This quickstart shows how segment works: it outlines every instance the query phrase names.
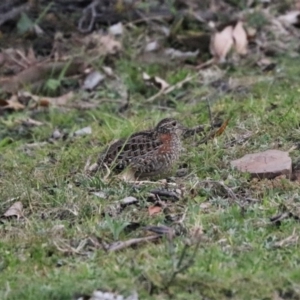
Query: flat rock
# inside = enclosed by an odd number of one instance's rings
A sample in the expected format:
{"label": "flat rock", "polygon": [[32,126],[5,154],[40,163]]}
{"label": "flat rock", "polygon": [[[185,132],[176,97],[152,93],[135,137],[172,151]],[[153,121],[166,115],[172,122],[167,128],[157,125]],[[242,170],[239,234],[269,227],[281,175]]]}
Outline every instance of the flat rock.
{"label": "flat rock", "polygon": [[277,150],[267,150],[267,151],[245,155],[245,156],[239,159],[231,161],[231,166],[236,168],[240,171],[250,173],[252,177],[272,179],[280,175],[286,175],[290,178],[292,171],[292,161],[290,157],[288,152]]}

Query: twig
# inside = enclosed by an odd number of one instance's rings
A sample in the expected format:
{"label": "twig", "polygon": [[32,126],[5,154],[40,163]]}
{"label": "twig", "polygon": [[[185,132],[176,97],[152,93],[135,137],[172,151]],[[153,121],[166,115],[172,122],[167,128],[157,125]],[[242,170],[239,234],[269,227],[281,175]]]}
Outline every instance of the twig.
{"label": "twig", "polygon": [[[82,33],[87,33],[91,31],[92,31],[93,28],[95,23],[95,20],[98,14],[96,10],[96,9],[98,2],[97,0],[94,0],[84,9],[81,17],[79,20],[77,29]],[[88,28],[84,28],[84,22],[87,22],[87,19],[89,19],[89,23],[86,27]]]}
{"label": "twig", "polygon": [[137,188],[138,187],[144,185],[154,185],[170,187],[175,187],[173,188],[177,187],[177,184],[172,182],[167,182],[155,181],[143,180],[141,181],[127,181],[127,183],[131,184],[135,184]]}
{"label": "twig", "polygon": [[138,244],[142,242],[155,240],[162,237],[159,235],[154,235],[150,236],[141,238],[136,238],[130,239],[126,241],[122,241],[116,242],[108,246],[107,251],[110,252],[121,250],[130,246]]}
{"label": "twig", "polygon": [[199,126],[189,129],[186,129],[184,133],[183,134],[183,138],[185,139],[190,137],[194,135],[205,131],[203,130],[205,129],[203,125],[199,125]]}
{"label": "twig", "polygon": [[229,121],[229,119],[227,119],[222,125],[222,126],[215,130],[211,130],[208,135],[199,142],[198,141],[198,145],[205,143],[212,138],[213,138],[220,135],[225,129]]}
{"label": "twig", "polygon": [[214,60],[213,58],[197,66],[196,67],[197,71],[198,70],[202,69],[211,65],[215,62],[215,58]]}
{"label": "twig", "polygon": [[169,87],[170,88],[160,90],[159,92],[147,99],[146,100],[145,102],[148,103],[148,102],[152,102],[159,97],[163,95],[166,95],[170,93],[176,89],[181,87],[184,84],[190,81],[195,78],[200,74],[198,73],[191,75],[186,77],[186,78],[179,82]]}
{"label": "twig", "polygon": [[284,212],[270,218],[270,221],[273,223],[278,223],[283,220],[290,217],[292,215],[288,212]]}
{"label": "twig", "polygon": [[157,189],[153,189],[155,190],[151,190],[150,193],[155,194],[153,195],[169,198],[171,198],[171,200],[178,201],[180,198],[178,194],[174,191],[163,190]]}

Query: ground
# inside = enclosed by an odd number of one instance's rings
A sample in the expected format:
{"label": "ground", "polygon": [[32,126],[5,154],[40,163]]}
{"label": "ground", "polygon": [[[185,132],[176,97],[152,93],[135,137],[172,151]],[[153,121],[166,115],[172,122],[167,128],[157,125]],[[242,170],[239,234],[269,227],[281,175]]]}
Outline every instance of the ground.
{"label": "ground", "polygon": [[[215,67],[226,71],[226,76],[213,88],[203,83],[203,77],[197,75],[180,88],[152,103],[145,103],[153,93],[153,89],[145,88],[141,76],[142,71],[173,84],[196,72],[188,67],[164,66],[157,64],[141,65],[126,55],[120,57],[114,67],[114,73],[119,74],[130,93],[130,108],[118,113],[119,105],[109,86],[104,86],[95,98],[107,97],[112,102],[103,102],[96,108],[84,110],[52,107],[44,109],[5,113],[0,121],[1,151],[0,187],[1,195],[0,211],[3,215],[13,203],[20,201],[24,207],[17,217],[1,218],[0,229],[0,299],[7,299],[51,299],[71,299],[82,294],[90,295],[94,290],[110,291],[127,296],[136,291],[141,299],[300,299],[299,251],[298,232],[300,226],[295,207],[289,211],[289,217],[279,222],[272,222],[271,218],[287,210],[286,203],[299,204],[299,182],[296,175],[290,180],[282,177],[271,180],[256,180],[231,168],[230,161],[249,153],[273,149],[290,151],[295,175],[298,167],[300,130],[299,90],[300,72],[295,59],[283,54],[275,56],[276,68],[268,72],[245,62],[240,68],[230,64]],[[90,174],[85,167],[96,161],[99,154],[110,142],[139,130],[152,127],[164,117],[175,117],[188,127],[204,124],[208,128],[211,121],[207,99],[209,99],[211,115],[222,122],[230,118],[227,128],[222,134],[200,144],[203,134],[187,139],[180,163],[187,167],[187,176],[168,179],[175,186],[151,182],[141,184],[123,181],[111,174],[107,179],[99,172]],[[172,228],[172,234],[162,234],[160,238],[124,248],[118,251],[109,251],[109,246],[115,242],[154,235],[144,228],[148,226],[168,226],[167,230]],[[148,193],[155,188],[175,190],[179,198],[151,198]],[[43,126],[28,126],[16,121],[28,116],[42,122]],[[220,86],[227,82],[224,78],[238,81],[240,86],[221,91]],[[75,136],[71,133],[90,125],[92,134]],[[139,201],[130,205],[119,205],[120,200],[132,196]],[[49,139],[56,129],[65,134],[64,138]]]}

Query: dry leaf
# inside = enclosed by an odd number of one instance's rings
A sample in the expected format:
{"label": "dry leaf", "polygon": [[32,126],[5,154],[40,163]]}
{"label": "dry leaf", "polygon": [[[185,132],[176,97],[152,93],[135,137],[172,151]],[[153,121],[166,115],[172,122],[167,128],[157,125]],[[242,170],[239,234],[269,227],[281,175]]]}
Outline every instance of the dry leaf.
{"label": "dry leaf", "polygon": [[240,21],[239,21],[233,30],[232,35],[234,40],[236,52],[239,54],[243,55],[247,54],[247,50],[248,44],[247,36],[246,32],[243,27],[243,23]]}
{"label": "dry leaf", "polygon": [[131,168],[126,168],[122,173],[117,176],[122,180],[126,182],[134,181],[136,180],[135,173]]}
{"label": "dry leaf", "polygon": [[36,59],[35,53],[32,47],[31,46],[28,50],[27,56],[27,60],[31,63],[31,65],[37,62],[37,57]]}
{"label": "dry leaf", "polygon": [[10,99],[8,100],[0,100],[0,107],[5,110],[8,109],[12,109],[16,111],[21,110],[22,110],[26,107],[18,101],[18,99],[17,95],[12,95]]}
{"label": "dry leaf", "polygon": [[38,84],[48,79],[50,75],[53,76],[61,74],[62,71],[65,70],[65,76],[71,76],[80,73],[84,70],[85,64],[82,60],[78,58],[71,61],[53,62],[46,62],[34,65],[29,67],[13,76],[6,77],[0,78],[0,83],[1,89],[5,92],[16,93],[24,87],[35,83]]}
{"label": "dry leaf", "polygon": [[215,133],[214,136],[217,137],[215,136],[220,136],[225,130],[229,122],[230,118],[228,118],[222,125]]}
{"label": "dry leaf", "polygon": [[93,33],[85,38],[84,42],[85,42],[87,50],[89,51],[86,51],[92,55],[97,55],[104,56],[110,54],[115,54],[120,51],[122,47],[120,42],[115,40],[113,36],[111,35],[101,35],[97,33]]}
{"label": "dry leaf", "polygon": [[286,24],[295,25],[300,23],[300,11],[291,11],[286,14],[278,17],[278,20]]}
{"label": "dry leaf", "polygon": [[148,212],[150,216],[160,213],[162,209],[160,206],[151,206],[148,208]]}
{"label": "dry leaf", "polygon": [[28,68],[29,67],[35,65],[37,62],[37,60],[33,49],[31,48],[28,49],[27,54],[24,49],[19,49],[9,48],[2,51],[3,61],[2,63],[5,65],[5,68],[16,74],[17,73]]}
{"label": "dry leaf", "polygon": [[226,59],[226,57],[231,48],[233,44],[234,43],[232,34],[233,32],[233,27],[231,26],[227,26],[220,32],[215,33],[212,37],[211,40],[210,47],[210,51],[214,58],[220,62],[224,62]]}
{"label": "dry leaf", "polygon": [[5,212],[3,216],[6,217],[13,217],[13,216],[18,218],[18,220],[21,216],[22,217],[23,206],[21,202],[20,201],[16,202]]}
{"label": "dry leaf", "polygon": [[65,106],[70,99],[73,98],[74,94],[72,91],[68,92],[68,93],[58,97],[52,98],[48,97],[44,97],[39,100],[39,104],[42,106],[44,106],[46,105],[42,105],[42,103],[47,105],[46,106],[53,105],[54,106]]}
{"label": "dry leaf", "polygon": [[146,73],[144,71],[142,75],[145,82],[155,86],[156,87],[162,91],[163,91],[170,87],[170,85],[164,80],[156,76],[155,77],[151,77]]}
{"label": "dry leaf", "polygon": [[72,91],[68,92],[68,93],[58,97],[39,97],[41,96],[34,95],[28,92],[20,92],[18,93],[18,97],[23,97],[31,99],[38,105],[43,107],[47,107],[52,105],[55,106],[65,106],[70,99],[73,98],[74,94]]}

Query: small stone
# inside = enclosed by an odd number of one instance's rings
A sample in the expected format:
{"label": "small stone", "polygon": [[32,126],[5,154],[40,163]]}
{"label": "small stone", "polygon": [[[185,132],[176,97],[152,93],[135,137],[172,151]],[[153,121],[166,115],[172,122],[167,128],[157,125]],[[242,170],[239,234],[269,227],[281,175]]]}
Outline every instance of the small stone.
{"label": "small stone", "polygon": [[96,163],[92,164],[92,165],[88,167],[88,171],[90,172],[94,172],[98,170],[99,166],[97,163]]}
{"label": "small stone", "polygon": [[123,205],[128,205],[133,204],[139,201],[134,197],[130,196],[129,196],[125,198],[121,200],[120,199],[120,203]]}
{"label": "small stone", "polygon": [[91,298],[93,300],[97,300],[101,299],[102,300],[104,295],[105,294],[101,291],[94,291]]}
{"label": "small stone", "polygon": [[242,172],[246,172],[251,173],[252,177],[272,179],[280,175],[287,175],[288,178],[290,178],[292,170],[292,161],[290,157],[288,152],[277,150],[268,150],[263,152],[248,154],[241,158],[233,161],[231,161],[231,165],[237,169]]}
{"label": "small stone", "polygon": [[101,198],[106,199],[107,197],[106,193],[102,191],[97,191],[99,192],[92,192],[91,194],[95,195],[97,197]]}
{"label": "small stone", "polygon": [[113,25],[108,28],[108,32],[112,35],[116,36],[124,34],[123,33],[123,26],[121,22],[118,23]]}
{"label": "small stone", "polygon": [[114,294],[107,292],[105,293],[103,293],[103,298],[99,299],[100,300],[114,300]]}
{"label": "small stone", "polygon": [[151,52],[155,51],[159,49],[159,45],[157,41],[153,41],[149,43],[148,43],[145,48],[144,51],[147,52]]}
{"label": "small stone", "polygon": [[92,133],[92,129],[89,125],[88,127],[85,127],[76,131],[74,134],[76,136],[82,136],[87,135]]}
{"label": "small stone", "polygon": [[97,85],[105,79],[105,75],[102,73],[98,71],[94,71],[90,73],[89,73],[85,79],[82,88],[85,90],[91,90],[95,89]]}
{"label": "small stone", "polygon": [[52,134],[52,138],[55,139],[59,139],[61,136],[62,138],[62,136],[61,132],[57,129],[56,128]]}

